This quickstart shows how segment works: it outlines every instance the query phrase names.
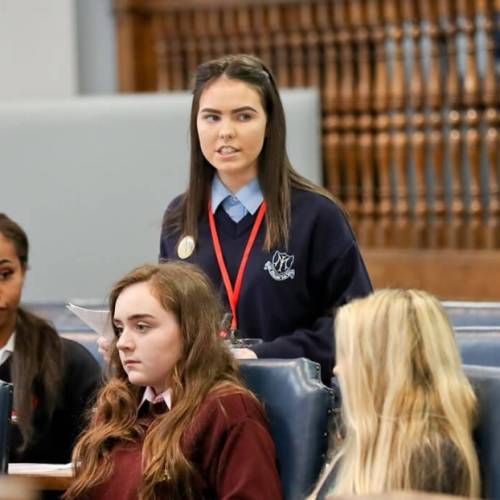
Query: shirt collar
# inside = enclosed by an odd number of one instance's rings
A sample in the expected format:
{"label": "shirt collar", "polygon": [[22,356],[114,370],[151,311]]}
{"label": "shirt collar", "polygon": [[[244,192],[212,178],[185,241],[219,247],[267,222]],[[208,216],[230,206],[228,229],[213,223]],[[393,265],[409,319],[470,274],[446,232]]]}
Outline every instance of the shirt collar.
{"label": "shirt collar", "polygon": [[253,215],[257,210],[263,201],[263,195],[257,178],[254,179],[240,189],[237,193],[233,194],[222,182],[218,176],[214,174],[211,190],[211,201],[212,211],[214,214],[219,205],[229,196],[234,196],[245,208],[249,212]]}
{"label": "shirt collar", "polygon": [[170,411],[171,408],[172,392],[170,388],[158,395],[157,395],[152,387],[147,386],[145,390],[141,401],[139,405],[139,409],[146,401],[153,403],[157,403],[163,400],[167,406]]}
{"label": "shirt collar", "polygon": [[0,365],[4,363],[7,360],[14,350],[15,346],[15,339],[16,333],[14,330],[10,336],[10,337],[6,344],[1,348],[0,349]]}

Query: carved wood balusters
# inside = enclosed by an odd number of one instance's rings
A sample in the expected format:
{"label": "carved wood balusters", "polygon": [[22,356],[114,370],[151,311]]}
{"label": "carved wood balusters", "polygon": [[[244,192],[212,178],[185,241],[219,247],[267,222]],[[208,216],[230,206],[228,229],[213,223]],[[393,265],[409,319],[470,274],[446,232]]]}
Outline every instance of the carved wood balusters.
{"label": "carved wood balusters", "polygon": [[231,52],[255,53],[271,66],[281,87],[315,86],[320,90],[322,102],[322,142],[326,188],[344,202],[361,243],[371,248],[436,249],[500,249],[499,140],[500,102],[498,40],[500,6],[497,0],[115,0],[121,89],[125,91],[161,91],[187,89],[196,66],[203,61]]}

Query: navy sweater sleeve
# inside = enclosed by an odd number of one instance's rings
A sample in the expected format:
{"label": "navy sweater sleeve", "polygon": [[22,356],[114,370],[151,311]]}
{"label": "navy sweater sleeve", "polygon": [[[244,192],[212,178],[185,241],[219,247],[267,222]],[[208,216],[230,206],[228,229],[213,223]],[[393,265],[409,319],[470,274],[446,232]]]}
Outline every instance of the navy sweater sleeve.
{"label": "navy sweater sleeve", "polygon": [[306,357],[320,363],[322,371],[322,379],[326,382],[330,381],[335,358],[333,324],[335,310],[353,298],[365,296],[373,290],[356,241],[346,217],[337,205],[326,199],[307,193],[303,200],[294,207],[291,240],[292,250],[298,239],[302,248],[296,250],[296,255],[303,255],[307,262],[307,270],[305,300],[310,303],[311,314],[308,323],[286,331],[281,331],[274,340],[260,344],[253,348],[258,357],[267,358],[294,357]]}

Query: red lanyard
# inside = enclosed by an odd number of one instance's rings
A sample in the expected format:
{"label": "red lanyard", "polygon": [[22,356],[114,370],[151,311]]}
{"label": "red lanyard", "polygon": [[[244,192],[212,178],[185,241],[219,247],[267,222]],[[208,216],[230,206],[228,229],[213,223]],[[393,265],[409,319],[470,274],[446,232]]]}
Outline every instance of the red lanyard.
{"label": "red lanyard", "polygon": [[216,227],[214,216],[211,207],[211,203],[209,200],[208,209],[208,216],[214,250],[216,255],[217,261],[223,280],[226,290],[232,314],[231,331],[237,331],[237,306],[242,285],[244,273],[247,265],[248,259],[264,217],[267,206],[265,200],[261,205],[258,212],[245,248],[240,264],[234,288],[232,286],[224,259],[222,249]]}

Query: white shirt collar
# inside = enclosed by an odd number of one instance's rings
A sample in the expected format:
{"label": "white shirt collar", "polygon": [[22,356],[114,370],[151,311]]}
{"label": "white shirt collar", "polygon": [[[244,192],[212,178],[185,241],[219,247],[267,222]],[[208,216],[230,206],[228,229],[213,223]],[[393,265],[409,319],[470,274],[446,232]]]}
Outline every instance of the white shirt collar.
{"label": "white shirt collar", "polygon": [[14,350],[15,346],[15,339],[16,333],[14,330],[10,336],[10,337],[6,344],[1,348],[0,349],[0,365],[2,365],[10,356]]}
{"label": "white shirt collar", "polygon": [[171,409],[172,391],[170,388],[158,395],[157,395],[152,387],[147,386],[144,392],[143,397],[139,406],[139,409],[146,400],[152,403],[157,403],[163,400],[167,406],[169,410]]}

